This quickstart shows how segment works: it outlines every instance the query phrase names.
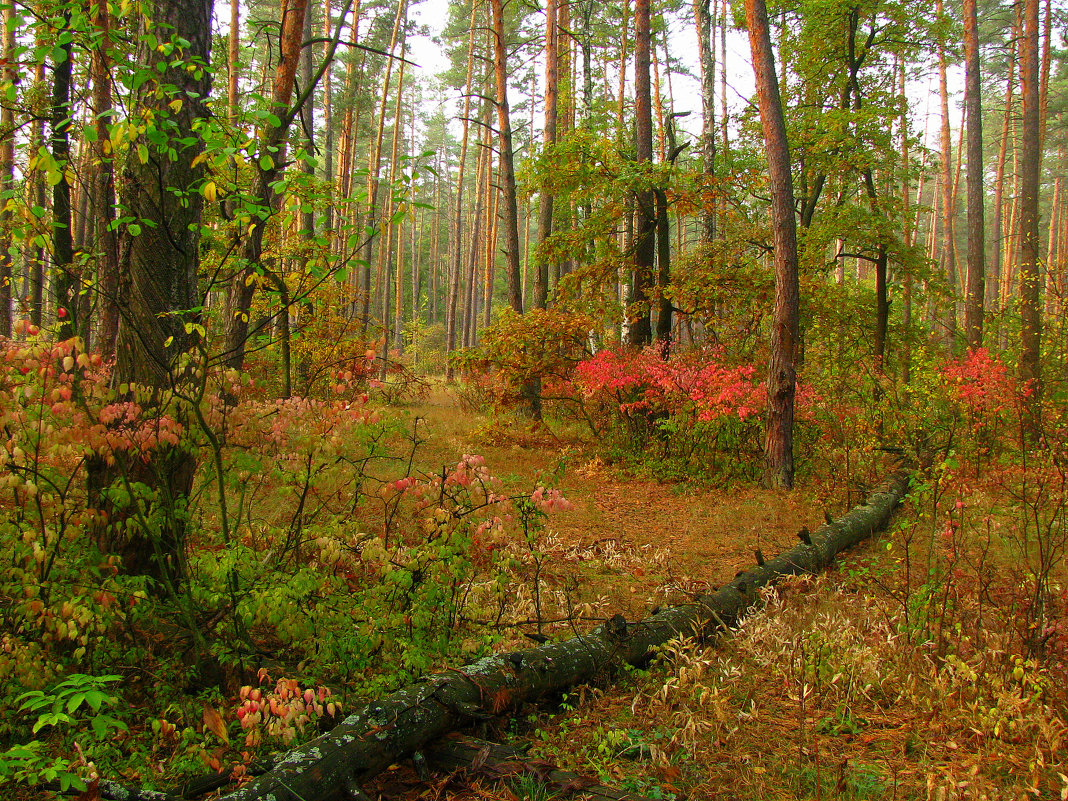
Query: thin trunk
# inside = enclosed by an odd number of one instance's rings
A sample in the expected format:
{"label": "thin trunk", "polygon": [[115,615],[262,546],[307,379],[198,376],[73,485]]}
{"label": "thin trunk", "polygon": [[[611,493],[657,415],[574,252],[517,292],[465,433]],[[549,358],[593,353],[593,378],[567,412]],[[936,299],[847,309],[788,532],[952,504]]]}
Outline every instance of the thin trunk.
{"label": "thin trunk", "polygon": [[[706,187],[714,183],[716,142],[715,103],[715,54],[714,35],[710,10],[710,0],[694,0],[693,4],[698,43],[701,89],[702,117],[701,150],[703,182]],[[702,237],[705,242],[712,242],[716,236],[716,214],[714,194],[712,198],[704,201],[701,215]]]}
{"label": "thin trunk", "polygon": [[268,219],[272,218],[279,201],[274,188],[282,174],[288,129],[295,115],[289,108],[299,64],[307,0],[287,0],[282,10],[281,58],[276,68],[272,88],[272,104],[274,113],[279,119],[279,125],[270,125],[262,131],[259,137],[258,157],[253,179],[252,195],[267,209],[267,214],[255,221],[245,237],[242,249],[244,265],[231,284],[227,300],[226,365],[235,370],[243,369],[246,347],[250,334],[251,301],[254,293],[256,268],[269,269],[263,259],[263,240]]}
{"label": "thin trunk", "polygon": [[1024,29],[1020,47],[1020,63],[1022,122],[1020,164],[1021,184],[1018,244],[1018,264],[1021,300],[1021,339],[1020,378],[1030,386],[1032,418],[1029,422],[1030,435],[1037,435],[1038,403],[1042,390],[1040,352],[1041,338],[1040,292],[1042,283],[1039,225],[1039,184],[1041,160],[1040,90],[1039,81],[1039,0],[1024,0]]}
{"label": "thin trunk", "polygon": [[518,230],[518,209],[510,115],[507,92],[507,78],[508,74],[502,0],[491,0],[490,4],[493,18],[494,68],[496,83],[496,101],[499,135],[499,165],[501,193],[501,224],[504,235],[505,265],[508,288],[508,298],[511,308],[518,313],[523,313],[522,293],[520,279],[520,244]]}
{"label": "thin trunk", "polygon": [[1001,300],[1000,283],[1003,270],[1003,254],[1005,246],[1003,228],[1005,178],[1015,82],[1016,48],[1017,36],[1013,35],[1011,39],[1006,82],[1005,103],[995,177],[993,205],[993,261],[988,281],[988,289],[986,293],[991,310],[995,315],[1000,312]]}
{"label": "thin trunk", "polygon": [[972,349],[982,347],[985,283],[985,243],[982,134],[981,81],[976,0],[964,0],[965,97],[968,157],[967,172],[967,216],[968,238],[967,269],[967,289],[965,301],[965,325],[968,344]]}
{"label": "thin trunk", "polygon": [[105,358],[114,357],[119,325],[119,260],[118,243],[114,228],[116,197],[113,163],[110,151],[103,146],[109,139],[108,127],[112,106],[110,66],[107,51],[110,46],[110,17],[106,0],[97,0],[95,26],[101,37],[92,54],[93,111],[95,120],[96,140],[92,145],[95,161],[95,238],[99,261],[100,342],[98,348]]}
{"label": "thin trunk", "polygon": [[[953,196],[952,150],[947,74],[948,64],[945,42],[941,38],[938,43],[939,93],[941,104],[941,120],[940,137],[942,168],[942,240],[941,263],[950,294],[945,312],[944,333],[947,340],[951,342],[955,334],[956,323],[955,304],[956,291],[958,283],[955,253],[955,220]],[[942,0],[936,0],[936,16],[942,19],[943,13]]]}
{"label": "thin trunk", "polygon": [[[5,100],[0,106],[0,338],[10,338],[12,331],[12,287],[13,283],[12,256],[11,213],[6,199],[14,186],[15,146],[15,130],[13,106]],[[9,86],[15,86],[17,76],[15,68],[15,0],[8,0],[3,10],[2,29],[3,83]]]}
{"label": "thin trunk", "polygon": [[[54,185],[52,194],[53,216],[52,252],[53,256],[55,305],[58,322],[57,337],[61,340],[74,336],[77,329],[75,317],[80,281],[75,272],[74,259],[71,196],[71,187],[66,174],[71,156],[68,136],[72,122],[71,98],[72,62],[72,43],[66,42],[53,50],[53,76],[50,147],[52,157],[64,174]],[[61,13],[65,26],[69,26],[71,11],[67,8]]]}
{"label": "thin trunk", "polygon": [[240,42],[240,0],[231,0],[230,12],[231,16],[228,43],[228,109],[231,122],[236,123],[239,114],[238,97],[239,62]]}
{"label": "thin trunk", "polygon": [[446,311],[446,355],[447,359],[446,378],[452,381],[454,374],[454,369],[448,357],[456,349],[457,317],[459,300],[463,250],[463,205],[465,181],[465,168],[468,149],[475,46],[475,34],[477,18],[477,3],[472,1],[468,40],[468,56],[464,96],[464,108],[461,122],[462,128],[461,144],[456,183],[456,196],[454,208],[453,256],[450,269],[446,273],[447,288]]}
{"label": "thin trunk", "polygon": [[382,142],[394,60],[392,56],[396,48],[402,22],[406,18],[407,0],[399,0],[392,30],[379,110],[377,133],[370,141],[367,182],[367,208],[365,214],[368,232],[363,249],[363,279],[360,289],[363,294],[361,300],[361,332],[366,337],[370,319],[370,306],[372,293],[371,280],[371,266],[375,239],[374,232],[378,226],[377,215],[380,178]]}
{"label": "thin trunk", "polygon": [[[544,125],[544,148],[548,150],[555,146],[557,135],[558,48],[557,5],[556,0],[546,0],[546,69]],[[537,239],[539,251],[535,264],[533,307],[540,309],[547,308],[549,264],[546,245],[552,233],[554,197],[546,187],[540,191]]]}
{"label": "thin trunk", "polygon": [[[324,134],[324,171],[326,199],[325,209],[324,230],[330,232],[334,230],[334,206],[335,184],[334,144],[335,136],[332,103],[332,66],[326,70],[323,76],[322,111]],[[330,39],[332,32],[332,12],[330,0],[325,0],[323,34],[324,39]],[[324,42],[323,59],[332,60],[329,42]]]}
{"label": "thin trunk", "polygon": [[[638,349],[650,344],[652,338],[650,305],[655,257],[656,222],[653,190],[642,188],[636,194],[636,211],[637,219],[634,248],[635,260],[627,313],[628,323],[627,344]],[[635,0],[635,51],[634,55],[635,85],[635,151],[638,165],[651,164],[653,151],[652,114],[650,89],[651,32],[650,0]]]}

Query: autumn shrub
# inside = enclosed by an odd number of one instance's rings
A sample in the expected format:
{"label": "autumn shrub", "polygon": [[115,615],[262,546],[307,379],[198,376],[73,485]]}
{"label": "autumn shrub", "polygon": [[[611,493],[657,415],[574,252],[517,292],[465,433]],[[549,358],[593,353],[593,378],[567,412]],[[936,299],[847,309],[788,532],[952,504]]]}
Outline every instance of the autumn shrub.
{"label": "autumn shrub", "polygon": [[586,315],[555,308],[548,310],[534,309],[520,315],[506,308],[492,325],[481,332],[482,342],[476,347],[461,352],[455,359],[467,379],[475,383],[478,389],[496,409],[513,408],[529,401],[530,387],[538,385],[542,403],[557,404],[575,410],[575,399],[568,387],[568,382],[576,365],[589,355],[589,333],[597,327],[592,319]]}
{"label": "autumn shrub", "polygon": [[712,349],[678,352],[665,360],[656,346],[637,351],[625,349],[603,350],[576,367],[572,384],[599,429],[614,436],[618,444],[628,450],[677,467],[681,473],[739,474],[754,467],[760,459],[744,457],[759,454],[764,388],[751,365],[732,365],[724,359],[722,351]]}

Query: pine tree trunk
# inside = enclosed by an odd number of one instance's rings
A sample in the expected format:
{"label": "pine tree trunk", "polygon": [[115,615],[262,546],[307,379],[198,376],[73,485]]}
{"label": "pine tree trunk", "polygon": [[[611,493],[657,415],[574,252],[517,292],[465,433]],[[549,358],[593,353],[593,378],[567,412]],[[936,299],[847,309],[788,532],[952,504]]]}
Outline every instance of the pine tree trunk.
{"label": "pine tree trunk", "polygon": [[792,488],[794,476],[793,445],[794,402],[796,387],[796,355],[799,326],[798,256],[792,178],[786,132],[764,0],[745,0],[745,10],[755,73],[760,112],[768,161],[771,192],[771,212],[774,242],[776,299],[769,356],[767,384],[767,418],[765,452],[765,481],[769,486]]}
{"label": "pine tree trunk", "polygon": [[982,346],[983,336],[985,279],[985,243],[981,88],[979,41],[976,0],[964,0],[965,97],[968,159],[967,170],[967,216],[968,238],[967,269],[967,289],[965,301],[965,326],[968,345],[974,349]]}

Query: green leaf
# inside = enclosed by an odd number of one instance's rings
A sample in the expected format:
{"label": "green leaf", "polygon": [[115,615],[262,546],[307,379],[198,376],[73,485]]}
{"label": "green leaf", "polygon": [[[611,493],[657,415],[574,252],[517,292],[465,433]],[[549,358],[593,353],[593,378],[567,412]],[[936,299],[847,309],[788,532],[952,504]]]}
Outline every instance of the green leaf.
{"label": "green leaf", "polygon": [[270,155],[266,155],[261,156],[259,160],[259,164],[260,168],[264,171],[271,171],[274,167],[274,162]]}

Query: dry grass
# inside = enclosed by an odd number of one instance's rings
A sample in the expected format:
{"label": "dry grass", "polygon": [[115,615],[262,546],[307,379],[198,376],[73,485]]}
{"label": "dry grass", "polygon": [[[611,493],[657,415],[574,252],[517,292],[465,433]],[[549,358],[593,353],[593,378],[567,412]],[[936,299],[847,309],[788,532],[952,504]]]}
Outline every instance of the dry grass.
{"label": "dry grass", "polygon": [[[634,672],[570,694],[555,714],[533,713],[516,731],[550,761],[648,796],[777,801],[781,799],[914,799],[929,801],[1068,798],[1065,757],[1065,673],[1054,659],[1040,664],[1023,656],[1010,577],[993,583],[982,578],[987,567],[959,536],[949,545],[919,531],[916,520],[848,558],[838,573],[790,580],[768,594],[767,606],[713,646],[673,642],[649,671]],[[439,389],[408,412],[425,418],[425,463],[454,461],[459,453],[478,452],[516,490],[567,462],[557,485],[575,504],[574,510],[555,515],[532,549],[512,546],[530,581],[517,587],[517,614],[560,619],[544,632],[559,637],[618,611],[632,619],[723,583],[752,562],[754,549],[770,556],[792,546],[801,527],[817,528],[827,508],[837,513],[845,499],[820,497],[818,486],[808,494],[656,483],[608,463],[578,436],[515,422],[456,413],[454,401]],[[502,799],[531,797],[515,787],[500,789],[476,777],[468,786],[452,784],[444,797]],[[930,565],[940,568],[935,580],[923,583]]]}

